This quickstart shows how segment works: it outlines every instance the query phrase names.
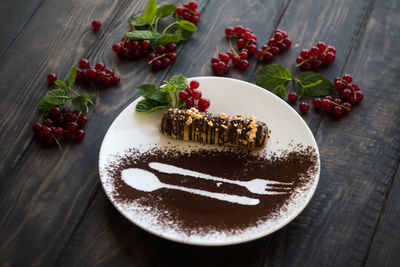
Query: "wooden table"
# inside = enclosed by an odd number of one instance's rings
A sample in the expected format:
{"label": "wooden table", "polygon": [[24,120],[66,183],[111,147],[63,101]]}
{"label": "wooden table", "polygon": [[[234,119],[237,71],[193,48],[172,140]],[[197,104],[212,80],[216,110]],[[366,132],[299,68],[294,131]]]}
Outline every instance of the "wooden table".
{"label": "wooden table", "polygon": [[[144,59],[136,61],[121,61],[111,49],[112,44],[120,39],[127,30],[129,16],[144,12],[145,1],[115,0],[81,1],[3,0],[0,6],[0,110],[1,114],[0,199],[0,266],[44,265],[79,266],[99,265],[115,266],[400,266],[400,93],[398,89],[400,80],[400,2],[395,0],[320,1],[316,0],[222,1],[199,1],[201,16],[197,31],[189,41],[179,46],[177,62],[164,71],[152,72]],[[303,116],[315,136],[320,150],[322,167],[319,185],[309,205],[293,222],[277,232],[255,241],[238,245],[219,247],[202,247],[179,244],[156,237],[131,224],[112,205],[101,187],[98,171],[98,155],[102,139],[114,118],[139,95],[135,87],[144,83],[159,83],[175,74],[181,73],[187,76],[211,75],[210,60],[216,48],[225,52],[228,48],[224,33],[225,27],[239,24],[252,28],[258,37],[259,46],[267,41],[276,28],[286,30],[293,41],[293,46],[285,53],[275,58],[273,62],[289,67],[297,75],[294,62],[302,48],[309,48],[320,40],[336,46],[337,57],[334,63],[319,71],[331,79],[343,73],[351,73],[365,94],[365,100],[345,118],[334,120],[328,114],[312,111]],[[107,89],[78,85],[77,90],[97,93],[96,106],[89,114],[85,140],[81,143],[64,145],[61,151],[55,146],[47,149],[32,137],[31,125],[41,119],[36,105],[44,96],[48,89],[45,77],[49,72],[56,72],[60,78],[65,78],[70,67],[83,58],[87,58],[92,62],[103,61],[121,75],[121,85]],[[262,66],[253,58],[247,71],[232,70],[228,76],[254,83],[254,75]],[[100,19],[103,23],[99,32],[92,32],[90,24],[93,19]]]}

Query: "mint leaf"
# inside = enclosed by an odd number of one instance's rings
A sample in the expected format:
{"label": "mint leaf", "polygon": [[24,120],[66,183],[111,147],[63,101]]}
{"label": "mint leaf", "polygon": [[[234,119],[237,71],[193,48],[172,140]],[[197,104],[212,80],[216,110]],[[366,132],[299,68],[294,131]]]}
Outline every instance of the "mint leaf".
{"label": "mint leaf", "polygon": [[57,80],[53,83],[56,85],[62,88],[67,89],[68,88],[66,84],[64,84],[66,83],[60,80]]}
{"label": "mint leaf", "polygon": [[193,32],[197,30],[197,26],[191,22],[190,22],[186,20],[179,20],[177,24],[178,28],[191,32]]}
{"label": "mint leaf", "polygon": [[132,16],[129,20],[130,25],[135,26],[144,26],[148,24],[147,22],[138,16]]}
{"label": "mint leaf", "polygon": [[137,87],[138,91],[140,92],[143,97],[147,98],[152,96],[156,91],[158,86],[151,84],[144,84]]}
{"label": "mint leaf", "polygon": [[76,75],[77,67],[75,66],[71,68],[68,75],[67,79],[68,83],[68,88],[72,89],[75,83],[76,77]]}
{"label": "mint leaf", "polygon": [[84,94],[74,97],[71,100],[72,104],[76,110],[80,111],[81,112],[88,112],[89,108],[89,104],[90,104],[94,105],[93,100],[95,95],[93,94],[84,93]]}
{"label": "mint leaf", "polygon": [[176,87],[176,89],[174,90],[180,91],[184,90],[188,84],[187,79],[185,76],[181,75],[176,75],[172,76],[169,82],[170,84],[174,84]]}
{"label": "mint leaf", "polygon": [[144,84],[137,87],[138,90],[145,99],[149,99],[157,101],[161,104],[164,105],[168,105],[167,94],[167,93],[161,91],[159,86],[157,86],[150,84]]}
{"label": "mint leaf", "polygon": [[65,101],[69,99],[71,97],[68,97],[65,90],[61,89],[53,89],[46,94],[44,101],[50,104],[60,106],[64,105]]}
{"label": "mint leaf", "polygon": [[56,106],[54,105],[49,103],[44,100],[40,101],[38,104],[38,108],[42,110],[42,111],[46,113],[50,111],[53,106]]}
{"label": "mint leaf", "polygon": [[291,79],[291,72],[280,64],[270,64],[265,66],[256,74],[256,75],[255,79],[257,84],[266,89],[270,90],[270,91],[274,90],[277,86],[281,85],[286,86]]}
{"label": "mint leaf", "polygon": [[158,6],[156,10],[156,16],[162,17],[166,17],[173,14],[175,12],[176,6],[173,4],[163,4],[165,5]]}
{"label": "mint leaf", "polygon": [[308,72],[301,72],[298,79],[296,79],[296,85],[300,90],[303,95],[303,93],[305,94],[312,97],[323,96],[329,95],[333,90],[333,85],[324,75],[310,71]]}
{"label": "mint leaf", "polygon": [[190,39],[191,36],[193,32],[180,29],[178,29],[174,34],[179,37],[181,41],[185,41],[189,39]]}
{"label": "mint leaf", "polygon": [[150,40],[151,39],[156,39],[160,37],[160,34],[156,32],[149,31],[143,30],[134,30],[136,31],[128,32],[126,33],[125,37],[129,39],[138,39],[142,40],[146,39]]}
{"label": "mint leaf", "polygon": [[165,35],[161,35],[160,38],[157,39],[157,45],[165,45],[169,43],[177,43],[181,40],[180,37],[182,36],[175,34],[163,34]]}
{"label": "mint leaf", "polygon": [[159,89],[161,90],[159,91],[166,92],[172,92],[181,91],[185,89],[187,85],[187,80],[185,76],[181,75],[175,75],[171,77],[170,81],[164,81],[165,85]]}
{"label": "mint leaf", "polygon": [[156,0],[150,0],[146,6],[144,14],[139,17],[149,24],[151,24],[154,19],[156,16],[156,12],[157,8],[156,4]]}
{"label": "mint leaf", "polygon": [[145,113],[149,113],[160,109],[167,108],[169,107],[157,101],[150,99],[145,99],[140,101],[139,101],[136,106],[136,111],[138,112]]}
{"label": "mint leaf", "polygon": [[276,95],[280,96],[281,98],[285,98],[287,94],[286,93],[286,89],[284,85],[282,84],[281,84],[277,86],[272,90],[272,94],[273,93]]}

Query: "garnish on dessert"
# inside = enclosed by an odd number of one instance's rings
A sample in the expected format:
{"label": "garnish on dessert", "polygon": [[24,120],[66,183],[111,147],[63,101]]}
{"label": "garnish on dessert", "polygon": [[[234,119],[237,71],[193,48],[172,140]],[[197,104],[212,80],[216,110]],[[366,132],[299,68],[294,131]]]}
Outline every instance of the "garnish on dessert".
{"label": "garnish on dessert", "polygon": [[268,128],[265,123],[260,121],[255,117],[246,118],[240,115],[233,116],[229,116],[224,113],[218,114],[214,114],[206,112],[200,112],[195,108],[184,110],[175,108],[171,108],[165,112],[161,120],[160,129],[163,134],[178,140],[193,141],[206,144],[213,144],[238,147],[250,150],[261,150],[266,146],[268,139]]}
{"label": "garnish on dessert", "polygon": [[173,75],[169,81],[165,81],[161,87],[153,84],[144,84],[137,87],[144,99],[138,102],[136,106],[136,112],[147,113],[161,109],[172,108],[188,108],[195,107],[202,111],[206,111],[210,105],[210,101],[206,98],[203,98],[200,90],[198,89],[200,85],[198,81],[192,80],[189,84],[186,77],[182,75]]}

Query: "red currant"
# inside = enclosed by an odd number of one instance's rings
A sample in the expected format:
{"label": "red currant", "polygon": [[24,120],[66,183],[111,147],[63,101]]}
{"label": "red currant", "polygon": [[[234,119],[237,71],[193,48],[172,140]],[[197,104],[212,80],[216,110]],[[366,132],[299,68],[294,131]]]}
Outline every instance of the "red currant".
{"label": "red currant", "polygon": [[57,79],[57,77],[55,73],[51,73],[47,75],[47,80],[48,84],[54,84],[54,83]]}
{"label": "red currant", "polygon": [[312,104],[313,102],[313,107],[316,109],[320,109],[321,107],[321,102],[322,102],[321,98],[314,98]]}
{"label": "red currant", "polygon": [[76,141],[80,141],[84,139],[85,135],[85,133],[83,129],[78,129],[75,134],[75,136],[74,136]]}
{"label": "red currant", "polygon": [[92,25],[93,30],[96,31],[100,29],[101,25],[101,21],[99,20],[93,20],[91,25]]}
{"label": "red currant", "polygon": [[90,64],[88,60],[86,59],[81,59],[79,62],[79,67],[83,69],[86,69],[90,67]]}
{"label": "red currant", "polygon": [[209,108],[210,104],[210,103],[209,99],[205,98],[200,98],[198,102],[198,106],[199,110],[203,112],[204,111],[205,111]]}
{"label": "red currant", "polygon": [[309,108],[309,104],[305,102],[301,102],[299,106],[299,108],[300,112],[304,113],[308,112]]}
{"label": "red currant", "polygon": [[291,104],[295,103],[297,101],[298,97],[297,93],[295,92],[290,92],[288,96],[288,99]]}
{"label": "red currant", "polygon": [[199,82],[195,80],[192,80],[190,83],[190,88],[193,90],[198,88],[199,86]]}

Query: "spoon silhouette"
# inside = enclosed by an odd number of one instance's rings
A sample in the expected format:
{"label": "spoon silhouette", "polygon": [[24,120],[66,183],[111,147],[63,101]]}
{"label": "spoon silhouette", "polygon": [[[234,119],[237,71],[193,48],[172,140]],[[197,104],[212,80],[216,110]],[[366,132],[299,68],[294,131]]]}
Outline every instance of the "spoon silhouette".
{"label": "spoon silhouette", "polygon": [[220,200],[239,204],[244,205],[256,205],[260,203],[259,199],[256,199],[242,196],[232,195],[222,193],[210,192],[202,190],[183,187],[174,185],[166,184],[161,182],[156,175],[149,171],[137,168],[130,168],[122,171],[122,180],[128,185],[138,190],[146,192],[151,192],[163,188],[173,189],[191,193]]}

